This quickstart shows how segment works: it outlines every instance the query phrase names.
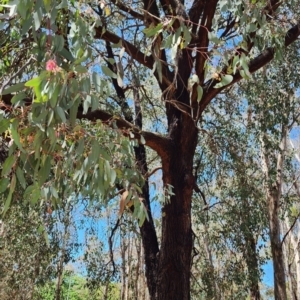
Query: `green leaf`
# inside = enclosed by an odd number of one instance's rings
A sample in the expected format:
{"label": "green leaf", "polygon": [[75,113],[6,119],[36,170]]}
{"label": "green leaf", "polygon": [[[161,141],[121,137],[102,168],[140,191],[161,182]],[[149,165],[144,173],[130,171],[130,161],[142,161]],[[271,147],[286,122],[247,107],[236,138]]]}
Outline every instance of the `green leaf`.
{"label": "green leaf", "polygon": [[161,23],[160,22],[157,26],[153,27],[150,26],[150,27],[143,30],[143,31],[147,37],[150,37],[155,35],[161,32],[163,28],[163,24]]}
{"label": "green leaf", "polygon": [[9,192],[8,196],[5,202],[5,205],[3,209],[3,214],[5,217],[5,215],[9,208],[11,203],[12,198],[12,194],[13,193]]}
{"label": "green leaf", "polygon": [[18,180],[21,185],[23,189],[26,189],[26,182],[23,171],[22,170],[18,165],[16,172]]}
{"label": "green leaf", "polygon": [[23,22],[22,27],[22,33],[20,34],[24,35],[27,34],[29,30],[32,26],[32,17],[31,15]]}
{"label": "green leaf", "polygon": [[202,86],[198,85],[197,88],[197,101],[200,102],[202,98],[203,94],[203,90]]}
{"label": "green leaf", "polygon": [[216,33],[210,32],[208,32],[208,39],[214,43],[217,44],[221,41],[218,39],[218,37],[214,34]]}
{"label": "green leaf", "polygon": [[40,187],[49,177],[49,175],[51,171],[51,157],[49,156],[45,157],[43,157],[44,161],[43,165],[41,165],[38,175],[38,179]]}
{"label": "green leaf", "polygon": [[38,87],[42,81],[43,80],[39,77],[34,77],[36,78],[33,78],[25,83],[25,86],[30,87]]}
{"label": "green leaf", "polygon": [[63,48],[60,52],[59,50],[59,54],[66,59],[71,62],[74,62],[75,60],[75,58],[73,56],[67,49]]}
{"label": "green leaf", "polygon": [[61,84],[57,84],[54,89],[53,93],[51,93],[52,91],[49,93],[49,101],[50,105],[52,108],[56,107],[58,101],[58,97],[62,89],[62,85]]}
{"label": "green leaf", "polygon": [[69,111],[69,119],[72,126],[74,126],[76,122],[77,114],[79,105],[78,101],[75,101],[71,107]]}
{"label": "green leaf", "polygon": [[94,72],[92,74],[92,81],[97,92],[100,93],[101,91],[101,78],[98,73]]}
{"label": "green leaf", "polygon": [[3,176],[3,177],[8,175],[11,171],[12,166],[13,166],[16,161],[17,157],[12,155],[8,157],[5,161],[3,165],[2,172],[1,171],[1,176]]}
{"label": "green leaf", "polygon": [[7,130],[8,130],[8,129],[10,125],[10,121],[7,119],[2,119],[0,122],[0,134],[1,134]]}
{"label": "green leaf", "polygon": [[9,87],[2,92],[2,95],[10,94],[16,92],[17,92],[23,89],[24,87],[24,83],[22,82],[23,83],[18,83],[14,85]]}
{"label": "green leaf", "polygon": [[224,86],[226,86],[232,82],[233,78],[233,77],[234,76],[230,75],[226,74],[228,75],[221,75],[221,82],[220,82],[213,87],[216,88],[220,88]]}
{"label": "green leaf", "polygon": [[0,193],[1,193],[5,192],[8,187],[8,186],[10,182],[11,181],[7,178],[2,178],[0,181]]}
{"label": "green leaf", "polygon": [[85,141],[83,138],[79,140],[78,145],[76,149],[76,153],[79,157],[80,156],[83,154],[84,150]]}
{"label": "green leaf", "polygon": [[12,177],[10,185],[10,193],[13,193],[15,191],[16,183],[16,179],[17,181],[16,176],[16,174],[13,174]]}
{"label": "green leaf", "polygon": [[83,106],[84,110],[83,108],[83,114],[86,114],[88,110],[91,105],[91,96],[89,95],[87,95],[85,100],[84,101]]}
{"label": "green leaf", "polygon": [[25,198],[30,196],[32,192],[36,187],[36,185],[34,184],[29,186],[28,186],[25,191],[23,195],[24,197]]}
{"label": "green leaf", "polygon": [[55,49],[57,52],[62,51],[64,47],[64,40],[63,36],[59,35],[55,35],[54,39],[54,43]]}
{"label": "green leaf", "polygon": [[61,119],[63,123],[66,123],[66,118],[64,110],[59,106],[58,105],[55,109],[57,113]]}
{"label": "green leaf", "polygon": [[19,93],[13,96],[12,100],[11,98],[11,103],[14,104],[18,103],[19,101],[24,99],[25,97],[26,99],[26,94],[24,92],[20,92],[22,93]]}
{"label": "green leaf", "polygon": [[33,17],[35,26],[35,30],[38,30],[40,27],[43,15],[42,12],[41,8],[40,8],[36,10],[37,11],[33,13]]}
{"label": "green leaf", "polygon": [[51,2],[53,1],[49,0],[43,0],[45,8],[47,12],[50,12],[51,6]]}
{"label": "green leaf", "polygon": [[116,175],[117,175],[115,170],[113,169],[111,169],[110,172],[110,177],[111,181],[110,179],[110,184],[113,188],[116,179]]}
{"label": "green leaf", "polygon": [[96,95],[91,95],[91,111],[94,111],[99,108],[99,97],[95,96]]}
{"label": "green leaf", "polygon": [[21,144],[19,135],[16,128],[18,126],[18,122],[13,122],[11,125],[10,132],[11,130],[12,139],[13,137],[14,142],[22,152],[26,152],[25,151],[23,148],[22,144]]}
{"label": "green leaf", "polygon": [[183,25],[182,28],[183,26],[183,37],[184,39],[183,48],[186,48],[189,44],[191,40],[192,37],[190,32],[187,26]]}
{"label": "green leaf", "polygon": [[91,162],[95,163],[99,158],[100,154],[100,150],[99,152],[100,146],[97,140],[94,140],[92,143],[91,148],[92,150],[90,155],[89,156],[91,160]]}
{"label": "green leaf", "polygon": [[162,65],[160,60],[158,59],[156,59],[155,61],[155,65],[154,63],[157,72],[159,81],[162,82]]}
{"label": "green leaf", "polygon": [[78,66],[75,66],[74,71],[76,71],[78,73],[87,73],[88,71],[88,69],[84,66],[80,65],[76,65]]}
{"label": "green leaf", "polygon": [[67,8],[68,6],[68,1],[66,0],[62,0],[59,5],[56,6],[56,10],[57,9]]}
{"label": "green leaf", "polygon": [[52,196],[57,199],[59,198],[57,190],[52,186],[51,185],[50,189]]}
{"label": "green leaf", "polygon": [[107,76],[117,79],[117,75],[108,68],[107,66],[103,65],[101,67],[104,74]]}

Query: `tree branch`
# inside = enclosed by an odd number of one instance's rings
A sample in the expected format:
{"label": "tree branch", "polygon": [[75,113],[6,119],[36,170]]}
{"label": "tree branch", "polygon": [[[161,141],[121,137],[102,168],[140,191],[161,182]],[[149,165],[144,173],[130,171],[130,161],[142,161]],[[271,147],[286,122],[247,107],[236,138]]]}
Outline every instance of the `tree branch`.
{"label": "tree branch", "polygon": [[104,27],[98,26],[100,27],[95,28],[96,32],[95,38],[104,40],[112,43],[117,44],[121,41],[122,45],[125,49],[126,52],[136,61],[150,69],[154,68],[153,67],[154,61],[152,56],[147,56],[136,47],[132,44],[118,36],[110,32],[103,28]]}
{"label": "tree branch", "polygon": [[196,34],[198,26],[198,22],[203,12],[205,4],[205,1],[203,0],[194,0],[194,1],[190,9],[189,14],[190,21],[192,22],[193,26],[192,32],[195,34]]}
{"label": "tree branch", "polygon": [[[98,26],[100,27],[95,28],[96,32],[95,38],[104,40],[112,43],[117,44],[121,41],[123,47],[124,47],[127,54],[139,63],[152,70],[154,65],[154,60],[152,55],[148,56],[147,56],[136,47],[132,44],[120,37],[110,32],[103,28],[104,27]],[[171,73],[168,69],[166,65],[163,69],[162,75],[162,79],[164,86],[169,86],[171,83],[169,77],[171,77]],[[156,77],[158,77],[157,75],[156,73]]]}
{"label": "tree branch", "polygon": [[201,85],[204,81],[204,65],[207,59],[207,52],[209,41],[208,36],[208,32],[210,32],[211,31],[212,21],[215,14],[216,9],[218,1],[219,0],[210,0],[212,1],[207,1],[204,8],[203,15],[201,21],[201,26],[199,30],[198,37],[198,42],[194,45],[197,47],[198,51],[196,58],[196,73],[198,76]]}
{"label": "tree branch", "polygon": [[111,0],[111,2],[115,5],[121,10],[129,14],[135,18],[143,21],[144,20],[144,16],[141,14],[137,12],[131,8],[125,5],[119,1],[115,0]]}
{"label": "tree branch", "polygon": [[145,145],[157,152],[159,156],[163,158],[168,154],[170,143],[168,139],[160,135],[150,132],[141,130],[136,126],[118,116],[114,116],[107,112],[99,109],[94,111],[89,111],[85,114],[82,113],[82,111],[78,111],[77,118],[80,119],[87,119],[93,121],[100,120],[108,125],[112,127],[115,125],[121,130],[123,130],[124,136],[129,136],[137,140],[141,143],[142,136],[145,140]]}
{"label": "tree branch", "polygon": [[[238,71],[233,77],[233,79],[231,83],[227,85],[220,88],[213,88],[219,82],[214,79],[209,80],[205,85],[204,90],[204,94],[202,99],[200,103],[200,114],[202,113],[213,98],[223,90],[229,87],[243,78]],[[270,62],[274,58],[275,48],[270,47],[265,49],[262,53],[255,58],[251,60],[248,66],[250,74],[255,72]],[[300,22],[294,26],[287,32],[284,45],[287,47],[295,41],[296,41],[300,34]]]}

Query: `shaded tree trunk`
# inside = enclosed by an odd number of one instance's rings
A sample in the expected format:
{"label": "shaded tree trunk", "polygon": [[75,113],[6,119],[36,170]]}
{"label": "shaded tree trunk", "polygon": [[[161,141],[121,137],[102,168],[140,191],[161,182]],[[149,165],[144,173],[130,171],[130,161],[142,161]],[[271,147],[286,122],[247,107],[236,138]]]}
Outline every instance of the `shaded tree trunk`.
{"label": "shaded tree trunk", "polygon": [[[295,286],[292,273],[290,261],[290,257],[291,237],[289,233],[285,238],[285,239],[282,245],[283,249],[283,254],[285,266],[285,271],[287,278],[288,283],[288,287],[287,292],[289,299],[293,300],[297,300],[297,298],[295,290]],[[290,225],[287,216],[286,216],[284,220],[285,221],[281,221],[281,231],[283,235],[289,230]],[[295,259],[297,262],[297,257],[296,259]]]}
{"label": "shaded tree trunk", "polygon": [[261,299],[259,286],[259,271],[257,255],[256,248],[256,243],[255,239],[252,235],[247,242],[247,249],[246,262],[248,269],[250,281],[250,299],[253,300],[259,300]]}
{"label": "shaded tree trunk", "polygon": [[[163,178],[164,188],[167,190],[172,189],[172,193],[162,210],[162,236],[161,247],[159,255],[157,290],[156,299],[161,300],[171,299],[186,300],[190,299],[190,282],[191,264],[192,240],[191,217],[191,202],[195,181],[193,174],[193,159],[197,142],[197,130],[191,117],[171,108],[170,107],[168,117],[170,141],[170,146],[168,156],[162,158]],[[187,91],[183,89],[179,89],[181,96],[176,98],[183,102],[185,98],[188,99],[188,95]]]}
{"label": "shaded tree trunk", "polygon": [[[141,197],[144,199],[144,203],[147,210],[149,218],[145,220],[143,224],[140,228],[140,230],[144,252],[145,267],[146,271],[147,285],[151,299],[155,299],[157,272],[157,256],[159,249],[157,236],[152,216],[150,204],[149,184],[147,174],[148,176],[148,167],[147,162],[146,149],[144,145],[137,145],[134,149],[137,166],[142,175],[145,176],[145,183],[142,189],[142,193]],[[117,79],[112,78],[113,85],[118,97],[117,103],[120,107],[126,121],[133,123],[142,130],[143,124],[143,116],[140,103],[141,103],[139,92],[140,87],[138,74],[133,75],[133,91],[135,114],[135,120],[127,102],[125,101],[126,97],[124,90],[119,85]],[[113,59],[114,57],[110,43],[106,41],[106,46],[108,57]],[[117,67],[109,62],[108,61],[108,66],[113,73]],[[124,288],[121,293],[123,294]]]}

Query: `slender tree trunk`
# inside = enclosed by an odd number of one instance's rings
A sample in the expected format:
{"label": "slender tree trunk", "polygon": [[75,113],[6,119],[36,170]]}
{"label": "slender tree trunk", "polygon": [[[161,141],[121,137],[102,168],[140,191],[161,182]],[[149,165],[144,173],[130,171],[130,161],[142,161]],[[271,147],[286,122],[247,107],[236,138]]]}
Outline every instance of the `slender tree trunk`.
{"label": "slender tree trunk", "polygon": [[[299,246],[299,237],[295,237],[293,234],[293,236],[291,239],[291,243],[293,247],[294,255],[295,266],[296,272],[295,276],[296,278],[295,283],[296,281],[296,286],[295,291],[296,289],[296,295],[295,299],[300,299],[300,265]],[[292,287],[293,289],[293,286]]]}
{"label": "slender tree trunk", "polygon": [[250,299],[253,300],[259,300],[261,299],[259,285],[259,271],[257,255],[256,248],[256,243],[255,239],[252,234],[252,236],[248,239],[247,244],[247,250],[246,261],[248,269],[248,271],[250,279]]}
{"label": "slender tree trunk", "polygon": [[274,275],[274,286],[275,300],[283,300],[287,299],[286,288],[285,271],[284,267],[283,254],[280,236],[280,228],[278,212],[279,200],[276,191],[268,195],[268,211],[269,217],[270,235],[271,249],[273,261]]}
{"label": "slender tree trunk", "polygon": [[69,236],[69,232],[70,212],[71,208],[70,203],[68,203],[65,210],[64,214],[63,219],[64,230],[62,240],[62,245],[60,258],[58,262],[57,269],[57,280],[55,294],[55,300],[60,300],[61,298],[61,288],[63,279],[63,275],[64,263],[67,245],[67,243]]}
{"label": "slender tree trunk", "polygon": [[132,285],[133,280],[132,267],[132,239],[129,232],[128,240],[127,257],[127,286],[126,291],[127,289],[127,294],[126,299],[128,300],[132,299],[133,292]]}
{"label": "slender tree trunk", "polygon": [[139,284],[140,278],[141,262],[141,247],[140,240],[138,237],[135,241],[136,255],[137,259],[136,263],[135,282],[134,288],[135,292],[135,299],[137,300],[141,299],[139,297],[140,286]]}
{"label": "slender tree trunk", "polygon": [[265,178],[265,183],[266,197],[268,209],[269,227],[271,249],[273,261],[274,275],[274,290],[275,300],[287,300],[286,287],[285,270],[284,265],[282,245],[280,235],[280,222],[279,218],[280,200],[282,188],[282,177],[286,146],[287,127],[283,125],[282,128],[282,138],[280,146],[281,150],[277,157],[276,176],[275,182],[272,180],[270,164],[268,154],[268,150],[265,145],[265,136],[261,136],[262,152],[262,165]]}
{"label": "slender tree trunk", "polygon": [[[289,234],[292,234],[291,241],[291,243],[293,247],[294,254],[294,258],[296,273],[296,281],[295,279],[296,285],[296,294],[295,298],[298,299],[300,299],[300,255],[299,251],[300,237],[299,235],[297,236],[291,233]],[[297,182],[296,178],[294,178],[294,186],[296,190],[298,197],[300,197],[300,189]],[[297,221],[299,227],[299,218]],[[287,222],[286,224],[288,225],[289,223]],[[289,230],[290,228],[286,229]],[[286,221],[288,221],[287,218]]]}
{"label": "slender tree trunk", "polygon": [[209,269],[212,274],[212,280],[208,280],[210,281],[210,287],[208,287],[208,294],[211,294],[211,298],[214,299],[220,299],[219,291],[218,290],[217,282],[215,279],[215,270],[211,251],[208,236],[208,229],[206,224],[202,224],[204,225],[204,242],[203,240],[204,245],[205,253],[206,251],[207,260],[209,263]]}
{"label": "slender tree trunk", "polygon": [[[146,272],[147,285],[151,299],[155,299],[157,272],[157,255],[159,251],[158,242],[151,211],[150,202],[148,175],[148,167],[147,163],[146,150],[144,145],[140,145],[134,148],[137,165],[139,170],[145,177],[145,183],[142,189],[142,193],[141,197],[144,199],[144,203],[147,210],[149,218],[144,222],[140,229],[144,251],[144,256]],[[126,121],[133,123],[137,126],[142,129],[143,123],[143,116],[140,104],[140,99],[139,90],[140,86],[139,81],[139,76],[137,73],[133,79],[133,91],[135,111],[135,119],[134,119],[130,109],[126,101],[125,102],[126,96],[124,90],[119,85],[116,79],[112,78],[113,85],[118,96],[118,103],[120,106],[123,114]],[[114,58],[113,52],[109,42],[107,42],[106,45],[108,56],[110,58]],[[117,65],[108,64],[108,67],[114,72]]]}
{"label": "slender tree trunk", "polygon": [[126,273],[126,253],[127,247],[124,236],[121,233],[121,243],[120,247],[121,251],[121,261],[122,259],[121,266],[121,279],[122,283],[121,292],[121,300],[125,300],[126,292],[126,282],[127,278]]}
{"label": "slender tree trunk", "polygon": [[[293,279],[293,275],[291,271],[291,266],[289,262],[290,260],[290,250],[291,238],[290,234],[288,234],[285,239],[283,245],[282,243],[283,251],[283,255],[285,266],[285,274],[286,272],[289,287],[287,290],[287,292],[289,299],[293,300],[297,300]],[[283,235],[289,230],[289,222],[287,218],[288,217],[285,217],[285,221],[281,221],[281,231]],[[298,252],[297,248],[296,251]]]}
{"label": "slender tree trunk", "polygon": [[[145,176],[145,183],[142,189],[142,197],[143,197],[145,206],[148,212],[148,219],[144,221],[143,225],[140,228],[141,237],[144,250],[144,256],[146,271],[147,284],[150,296],[151,299],[155,299],[156,288],[157,272],[157,255],[159,251],[158,241],[156,232],[153,221],[150,203],[149,183],[148,178],[148,169],[146,153],[146,149],[144,145],[140,145],[137,147],[135,147],[135,155],[139,170],[140,170],[141,174]],[[133,91],[135,106],[135,125],[142,129],[143,123],[143,116],[140,104],[139,85],[140,85],[138,75],[137,73],[133,81],[134,86]]]}

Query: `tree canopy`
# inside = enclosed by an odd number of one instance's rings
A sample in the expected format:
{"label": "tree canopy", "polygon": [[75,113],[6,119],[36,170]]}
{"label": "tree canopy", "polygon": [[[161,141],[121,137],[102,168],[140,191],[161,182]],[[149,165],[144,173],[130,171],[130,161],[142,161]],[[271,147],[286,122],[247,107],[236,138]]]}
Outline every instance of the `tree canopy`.
{"label": "tree canopy", "polygon": [[[287,146],[289,133],[298,123],[297,91],[299,78],[297,39],[300,34],[299,1],[257,0],[197,0],[184,2],[175,0],[110,2],[100,2],[65,0],[3,1],[0,6],[0,76],[1,80],[0,93],[1,172],[0,189],[3,201],[3,216],[9,213],[15,203],[28,202],[32,205],[43,203],[51,210],[64,208],[75,199],[89,199],[92,206],[105,207],[117,197],[119,204],[117,225],[128,210],[139,223],[144,253],[145,271],[150,299],[190,299],[192,270],[195,245],[195,233],[192,228],[192,220],[198,220],[199,231],[204,233],[201,245],[206,249],[207,260],[202,267],[206,270],[213,268],[212,253],[208,240],[213,238],[207,213],[219,200],[229,204],[222,211],[214,211],[225,219],[221,234],[245,259],[236,258],[236,265],[247,265],[247,286],[253,299],[259,299],[260,258],[256,252],[261,240],[269,232],[275,277],[275,299],[287,299],[282,234],[280,214],[285,215],[289,225],[289,217],[281,204],[283,197],[293,197],[283,190],[295,177],[292,151]],[[151,204],[150,181],[158,171],[162,187],[161,218],[161,235],[156,231]],[[218,287],[210,281],[206,286],[210,298],[218,296]],[[275,71],[281,67],[285,70],[285,76]],[[43,225],[40,230],[47,233],[47,226]],[[237,272],[230,274],[235,281]],[[266,65],[276,60],[278,64]]]}

